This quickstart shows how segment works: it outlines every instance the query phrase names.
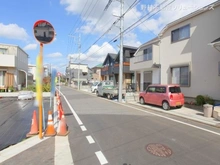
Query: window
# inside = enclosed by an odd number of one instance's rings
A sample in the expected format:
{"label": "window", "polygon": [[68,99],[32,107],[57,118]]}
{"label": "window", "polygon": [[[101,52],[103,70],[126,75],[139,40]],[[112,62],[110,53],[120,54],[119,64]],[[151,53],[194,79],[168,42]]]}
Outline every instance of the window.
{"label": "window", "polygon": [[0,54],[6,54],[7,53],[7,49],[5,48],[0,48]]}
{"label": "window", "polygon": [[147,61],[152,60],[152,47],[150,47],[148,48],[143,50],[143,61]]}
{"label": "window", "polygon": [[187,26],[184,26],[175,30],[174,29],[171,33],[171,38],[172,42],[174,42],[185,39],[190,37],[190,25],[185,25]]}
{"label": "window", "polygon": [[187,66],[182,66],[184,67],[179,67],[171,68],[172,79],[171,82],[173,84],[178,84],[182,86],[189,86],[189,67]]}
{"label": "window", "polygon": [[5,84],[4,85],[5,79],[5,77],[6,71],[0,71],[0,86],[4,86]]}
{"label": "window", "polygon": [[159,93],[166,93],[166,87],[156,87],[156,92]]}
{"label": "window", "polygon": [[147,92],[155,92],[155,87],[149,87],[147,90]]}
{"label": "window", "polygon": [[181,91],[180,87],[170,87],[169,90],[169,92],[174,93],[181,93]]}

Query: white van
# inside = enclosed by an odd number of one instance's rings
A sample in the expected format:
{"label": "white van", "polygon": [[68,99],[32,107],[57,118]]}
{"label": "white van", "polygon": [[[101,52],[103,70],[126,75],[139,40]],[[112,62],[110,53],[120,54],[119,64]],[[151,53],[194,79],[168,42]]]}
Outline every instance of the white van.
{"label": "white van", "polygon": [[92,93],[96,93],[97,91],[98,86],[100,82],[94,82],[91,87],[91,91]]}

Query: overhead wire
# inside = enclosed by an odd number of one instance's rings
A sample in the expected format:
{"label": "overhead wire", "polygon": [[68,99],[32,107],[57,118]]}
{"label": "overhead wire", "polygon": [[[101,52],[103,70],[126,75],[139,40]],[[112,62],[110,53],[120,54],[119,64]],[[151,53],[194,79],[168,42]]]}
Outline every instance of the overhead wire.
{"label": "overhead wire", "polygon": [[[166,5],[162,8],[161,8],[157,11],[151,15],[149,14],[152,12],[156,9],[157,9],[166,2],[169,0],[166,0],[161,3],[155,8],[140,19],[130,26],[123,31],[124,32],[128,32],[132,30],[136,27],[141,24],[145,21],[149,19],[154,16],[162,10],[175,1],[175,0],[172,1]],[[116,39],[118,39],[120,36],[120,32],[119,34],[109,41],[103,45],[96,51],[88,56],[86,56],[88,57],[80,61],[81,62],[86,60],[100,50],[105,46]],[[145,20],[140,23],[138,22],[142,20],[144,19]],[[145,18],[146,16],[150,15],[149,17]],[[138,25],[134,26],[135,24],[139,23]],[[131,28],[132,27],[134,28]]]}

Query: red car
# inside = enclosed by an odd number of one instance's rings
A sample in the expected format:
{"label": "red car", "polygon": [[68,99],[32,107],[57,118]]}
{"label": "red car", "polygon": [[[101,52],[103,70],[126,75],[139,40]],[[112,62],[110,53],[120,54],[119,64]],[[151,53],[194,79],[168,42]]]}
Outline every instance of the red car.
{"label": "red car", "polygon": [[170,109],[170,107],[176,107],[180,108],[183,106],[184,102],[184,96],[182,92],[181,94],[181,90],[179,85],[149,85],[145,91],[144,92],[140,92],[139,96],[139,100],[141,104],[146,104],[144,103],[151,104],[161,106],[162,106],[162,108],[166,110]]}

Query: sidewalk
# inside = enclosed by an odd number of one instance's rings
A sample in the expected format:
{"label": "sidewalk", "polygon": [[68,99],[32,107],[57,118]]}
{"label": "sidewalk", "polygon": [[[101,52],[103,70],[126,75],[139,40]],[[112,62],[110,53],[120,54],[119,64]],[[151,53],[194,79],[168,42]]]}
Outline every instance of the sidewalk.
{"label": "sidewalk", "polygon": [[173,109],[166,111],[159,107],[148,105],[141,105],[140,103],[136,102],[130,102],[129,104],[137,105],[138,106],[151,109],[156,111],[164,113],[169,114],[180,117],[188,119],[202,123],[217,127],[219,127],[220,129],[220,121],[213,118],[204,117],[204,113],[201,111],[190,108],[185,107],[183,106],[182,108],[178,109]]}

